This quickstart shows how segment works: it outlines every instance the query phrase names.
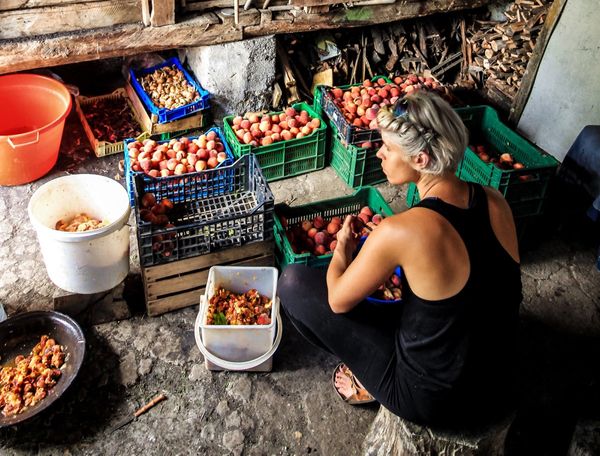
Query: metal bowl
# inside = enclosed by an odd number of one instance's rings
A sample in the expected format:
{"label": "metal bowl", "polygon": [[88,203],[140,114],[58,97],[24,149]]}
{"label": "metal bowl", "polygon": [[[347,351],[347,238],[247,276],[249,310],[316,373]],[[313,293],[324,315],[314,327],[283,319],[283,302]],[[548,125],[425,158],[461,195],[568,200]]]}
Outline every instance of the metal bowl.
{"label": "metal bowl", "polygon": [[0,413],[0,428],[20,423],[36,415],[47,408],[58,399],[71,384],[79,371],[85,354],[85,338],[79,325],[69,316],[53,311],[34,311],[16,315],[1,323],[0,324],[0,367],[13,362],[17,355],[28,356],[35,345],[39,342],[42,335],[47,335],[63,346],[66,356],[62,374],[53,388],[48,391],[48,395],[42,400],[33,406],[27,408],[19,414],[7,417]]}

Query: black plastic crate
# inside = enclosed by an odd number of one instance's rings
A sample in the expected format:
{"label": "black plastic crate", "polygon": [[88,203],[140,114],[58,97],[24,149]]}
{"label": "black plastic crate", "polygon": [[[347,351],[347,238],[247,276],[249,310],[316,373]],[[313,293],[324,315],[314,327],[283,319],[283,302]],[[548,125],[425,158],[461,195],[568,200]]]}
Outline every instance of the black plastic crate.
{"label": "black plastic crate", "polygon": [[[140,176],[135,176],[135,192],[136,200],[135,211],[140,264],[144,267],[201,255],[234,246],[239,246],[255,241],[271,240],[273,236],[274,197],[254,155],[243,156],[232,165],[204,171],[201,177],[189,182],[194,195],[207,195],[201,198],[174,204],[173,208],[167,215],[174,227],[168,228],[153,225],[142,220],[140,216],[140,199],[143,195],[144,183]],[[160,198],[171,198],[167,188]],[[228,182],[227,188],[223,188],[222,182]]]}

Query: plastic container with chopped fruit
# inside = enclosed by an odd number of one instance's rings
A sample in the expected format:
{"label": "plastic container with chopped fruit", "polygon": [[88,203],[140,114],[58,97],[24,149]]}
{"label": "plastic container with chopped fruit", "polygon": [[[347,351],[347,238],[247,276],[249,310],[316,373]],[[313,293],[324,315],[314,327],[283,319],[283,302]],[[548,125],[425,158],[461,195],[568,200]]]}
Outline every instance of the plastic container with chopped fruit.
{"label": "plastic container with chopped fruit", "polygon": [[[201,297],[200,308],[195,325],[195,334],[197,345],[204,356],[207,370],[235,370],[270,371],[272,367],[272,356],[278,347],[282,334],[281,318],[279,312],[279,302],[276,295],[278,273],[275,267],[213,266],[209,271],[205,294]],[[271,301],[270,324],[233,325],[229,324],[209,324],[207,318],[209,303],[218,287],[234,293],[242,294],[254,289],[262,296],[266,297]]]}

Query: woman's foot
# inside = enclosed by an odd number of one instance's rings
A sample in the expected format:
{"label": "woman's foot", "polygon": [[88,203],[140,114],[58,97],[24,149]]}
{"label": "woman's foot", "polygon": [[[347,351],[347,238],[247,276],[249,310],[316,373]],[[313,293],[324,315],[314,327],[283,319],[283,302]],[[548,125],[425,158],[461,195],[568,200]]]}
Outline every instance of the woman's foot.
{"label": "woman's foot", "polygon": [[375,400],[353,374],[345,364],[341,363],[336,368],[334,372],[333,379],[334,387],[339,397],[346,402],[352,405],[364,404],[374,402]]}

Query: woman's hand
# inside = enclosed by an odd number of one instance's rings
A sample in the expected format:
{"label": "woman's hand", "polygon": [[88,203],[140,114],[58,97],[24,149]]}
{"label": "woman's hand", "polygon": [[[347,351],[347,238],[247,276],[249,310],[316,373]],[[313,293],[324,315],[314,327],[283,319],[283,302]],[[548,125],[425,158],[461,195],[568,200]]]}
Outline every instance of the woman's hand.
{"label": "woman's hand", "polygon": [[353,256],[358,244],[359,237],[353,230],[354,220],[356,217],[352,215],[348,215],[345,220],[340,230],[337,234],[337,245],[335,251],[340,253],[345,260],[348,266],[352,260]]}

